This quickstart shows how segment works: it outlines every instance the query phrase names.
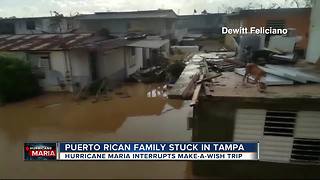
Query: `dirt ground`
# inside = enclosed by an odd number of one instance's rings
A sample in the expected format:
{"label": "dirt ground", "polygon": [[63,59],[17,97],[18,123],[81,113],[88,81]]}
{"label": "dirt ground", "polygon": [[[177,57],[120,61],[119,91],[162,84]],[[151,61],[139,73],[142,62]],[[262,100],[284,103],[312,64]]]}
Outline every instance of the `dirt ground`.
{"label": "dirt ground", "polygon": [[123,87],[114,91],[111,100],[101,100],[95,103],[90,99],[78,102],[74,101],[71,94],[45,94],[35,98],[21,102],[6,105],[0,108],[0,151],[1,155],[0,168],[0,178],[191,178],[191,164],[184,161],[80,161],[29,162],[23,161],[23,142],[46,141],[191,141],[191,131],[187,129],[187,116],[190,109],[188,102],[176,100],[169,100],[165,98],[166,94],[162,90],[162,84],[152,84],[148,85],[140,84],[128,84]]}

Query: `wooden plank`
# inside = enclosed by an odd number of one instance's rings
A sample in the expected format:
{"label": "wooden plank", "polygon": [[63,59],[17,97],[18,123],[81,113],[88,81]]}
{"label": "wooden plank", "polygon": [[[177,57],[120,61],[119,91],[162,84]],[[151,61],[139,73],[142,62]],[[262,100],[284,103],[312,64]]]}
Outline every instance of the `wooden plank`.
{"label": "wooden plank", "polygon": [[195,84],[197,83],[195,83],[198,79],[199,78],[199,74],[197,74],[193,76],[191,80],[188,84],[186,88],[184,90],[181,95],[182,97],[182,99],[189,99],[193,94],[194,88],[195,90]]}
{"label": "wooden plank", "polygon": [[[197,103],[199,95],[202,85],[202,83],[199,84],[198,83],[193,94],[191,104],[190,102],[190,106],[193,106]],[[202,81],[204,79],[204,75],[202,74],[201,73],[199,80]]]}

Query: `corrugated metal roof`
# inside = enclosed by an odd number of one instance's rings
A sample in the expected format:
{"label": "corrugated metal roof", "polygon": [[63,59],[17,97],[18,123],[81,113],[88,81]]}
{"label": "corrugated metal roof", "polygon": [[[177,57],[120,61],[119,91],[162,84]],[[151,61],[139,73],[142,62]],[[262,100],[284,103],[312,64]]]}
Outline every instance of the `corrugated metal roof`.
{"label": "corrugated metal roof", "polygon": [[126,46],[127,44],[132,43],[132,41],[124,39],[125,38],[116,38],[118,39],[114,39],[98,40],[90,39],[87,41],[74,47],[75,48],[79,48],[94,49],[92,50],[99,49],[106,50],[113,49]]}
{"label": "corrugated metal roof", "polygon": [[70,49],[82,43],[86,40],[92,36],[92,34],[38,34],[36,35],[0,35],[0,51],[32,51],[53,50],[57,50]]}
{"label": "corrugated metal roof", "polygon": [[147,18],[177,18],[177,16],[173,10],[154,10],[150,11],[141,11],[121,12],[96,12],[95,14],[81,15],[74,18],[76,19],[85,20],[89,20],[108,19],[128,19]]}

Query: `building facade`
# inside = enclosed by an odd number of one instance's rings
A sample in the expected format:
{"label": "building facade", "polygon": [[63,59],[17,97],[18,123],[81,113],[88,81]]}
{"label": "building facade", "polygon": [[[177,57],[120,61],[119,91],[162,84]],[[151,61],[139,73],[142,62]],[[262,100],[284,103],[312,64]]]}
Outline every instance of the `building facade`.
{"label": "building facade", "polygon": [[248,27],[257,27],[257,28],[261,27],[284,28],[292,28],[296,29],[297,35],[302,37],[301,41],[297,43],[296,48],[306,50],[308,43],[309,38],[310,16],[311,12],[311,8],[285,8],[281,9],[267,9],[245,10],[240,10],[239,12],[228,15],[227,26],[231,28]]}

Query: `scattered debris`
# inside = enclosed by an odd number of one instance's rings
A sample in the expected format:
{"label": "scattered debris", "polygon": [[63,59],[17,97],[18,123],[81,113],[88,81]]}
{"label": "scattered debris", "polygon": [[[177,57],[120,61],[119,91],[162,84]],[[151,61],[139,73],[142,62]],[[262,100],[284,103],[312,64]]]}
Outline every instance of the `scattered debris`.
{"label": "scattered debris", "polygon": [[102,93],[103,90],[106,90],[106,79],[104,78],[101,83],[99,88],[98,89],[96,93],[96,95],[93,101],[92,102],[94,103],[98,101],[99,97]]}
{"label": "scattered debris", "polygon": [[206,81],[210,81],[214,78],[216,78],[222,75],[222,73],[215,73],[212,75],[207,75],[207,77],[202,79],[203,80],[199,80],[198,79],[197,84],[202,83]]}
{"label": "scattered debris", "polygon": [[149,68],[140,70],[136,72],[132,75],[131,74],[131,78],[135,79],[138,82],[149,83],[162,81],[165,77],[165,73],[164,69],[159,66],[154,66]]}
{"label": "scattered debris", "polygon": [[[262,78],[262,82],[264,82],[267,86],[282,85],[291,85],[295,82],[291,80],[290,80],[267,73],[266,77],[263,80]],[[236,73],[243,76],[245,75],[245,68],[235,68],[234,71]],[[249,79],[253,81],[254,79],[254,77],[250,76],[249,75]]]}
{"label": "scattered debris", "polygon": [[263,70],[270,74],[276,75],[277,76],[295,81],[295,82],[304,83],[304,84],[308,82],[320,83],[320,74],[318,73],[311,73],[310,70],[305,70],[302,68],[294,67],[279,65],[266,65],[265,67],[261,67]]}

